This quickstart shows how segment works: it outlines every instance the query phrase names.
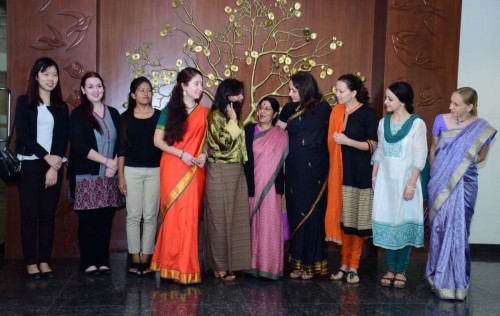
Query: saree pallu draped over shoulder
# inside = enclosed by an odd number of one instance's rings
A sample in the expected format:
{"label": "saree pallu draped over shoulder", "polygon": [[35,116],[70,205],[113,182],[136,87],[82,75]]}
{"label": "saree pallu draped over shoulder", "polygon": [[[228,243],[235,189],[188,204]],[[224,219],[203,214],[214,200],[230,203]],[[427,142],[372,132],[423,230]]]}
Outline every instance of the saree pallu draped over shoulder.
{"label": "saree pallu draped over shoulder", "polygon": [[438,297],[443,299],[464,300],[469,287],[471,266],[469,245],[468,241],[470,224],[474,210],[478,187],[477,167],[474,162],[480,150],[494,138],[497,131],[484,120],[479,118],[463,129],[450,130],[441,132],[434,161],[431,167],[431,178],[428,185],[431,234],[429,254],[426,270],[426,277]]}
{"label": "saree pallu draped over shoulder", "polygon": [[249,199],[251,233],[252,261],[252,268],[249,273],[276,280],[283,275],[284,244],[283,237],[283,220],[281,203],[282,195],[277,193],[275,186],[276,178],[281,171],[286,157],[288,154],[288,137],[285,131],[279,127],[274,127],[266,131],[255,134],[253,144],[254,168],[255,196]]}
{"label": "saree pallu draped over shoulder", "polygon": [[[191,166],[186,165],[179,157],[164,152],[160,162],[160,194],[162,223],[159,232],[151,265],[151,269],[159,271],[162,278],[169,278],[183,284],[201,283],[201,276],[198,255],[198,223],[202,213],[202,202],[205,183],[205,168],[200,168],[195,165]],[[174,143],[174,146],[196,157],[202,153],[205,140],[206,120],[209,110],[202,106],[198,106],[187,118],[187,130],[182,141]]]}

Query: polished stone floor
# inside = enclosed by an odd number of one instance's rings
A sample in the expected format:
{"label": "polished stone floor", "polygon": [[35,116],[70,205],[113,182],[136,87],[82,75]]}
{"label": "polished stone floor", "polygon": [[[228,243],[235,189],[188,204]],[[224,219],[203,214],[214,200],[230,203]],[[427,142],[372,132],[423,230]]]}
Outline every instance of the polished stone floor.
{"label": "polished stone floor", "polygon": [[[78,260],[62,259],[54,260],[53,268],[57,275],[53,280],[27,281],[24,277],[24,268],[21,260],[1,260],[0,265],[0,315],[211,315],[406,315],[500,315],[500,266],[497,254],[475,256],[472,268],[472,281],[466,302],[439,301],[429,290],[423,279],[425,264],[425,251],[413,251],[408,274],[407,288],[402,290],[382,287],[377,284],[384,271],[383,254],[369,256],[361,261],[360,275],[362,284],[356,286],[330,281],[327,276],[316,278],[310,281],[297,281],[286,278],[276,281],[258,279],[240,274],[235,283],[224,283],[209,275],[204,275],[203,284],[194,286],[181,286],[167,280],[161,280],[155,277],[136,277],[126,273],[127,253],[113,253],[111,260],[113,272],[111,276],[86,277],[77,271]],[[329,260],[331,265],[330,270],[338,267],[338,252],[331,252]]]}

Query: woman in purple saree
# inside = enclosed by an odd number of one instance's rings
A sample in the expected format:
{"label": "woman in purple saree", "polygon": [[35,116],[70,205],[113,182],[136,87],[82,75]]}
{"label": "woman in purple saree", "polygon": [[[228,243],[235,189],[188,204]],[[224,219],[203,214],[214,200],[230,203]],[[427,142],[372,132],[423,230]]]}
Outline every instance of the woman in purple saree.
{"label": "woman in purple saree", "polygon": [[283,165],[288,152],[288,136],[282,128],[275,126],[279,109],[279,104],[277,100],[271,97],[265,97],[257,107],[257,124],[250,124],[245,127],[245,136],[248,159],[244,167],[248,187],[251,231],[252,267],[247,272],[256,276],[277,280],[283,275],[284,254],[283,221],[281,200],[284,192],[284,182]]}
{"label": "woman in purple saree", "polygon": [[474,89],[467,87],[459,89],[452,94],[450,106],[450,113],[437,115],[433,128],[433,142],[430,150],[431,176],[428,186],[431,232],[429,253],[426,270],[426,277],[436,295],[441,299],[464,300],[469,286],[471,266],[470,251],[468,241],[470,225],[474,210],[478,189],[478,176],[476,164],[484,160],[487,154],[489,145],[495,136],[497,131],[493,128],[483,119],[477,117],[477,94]]}

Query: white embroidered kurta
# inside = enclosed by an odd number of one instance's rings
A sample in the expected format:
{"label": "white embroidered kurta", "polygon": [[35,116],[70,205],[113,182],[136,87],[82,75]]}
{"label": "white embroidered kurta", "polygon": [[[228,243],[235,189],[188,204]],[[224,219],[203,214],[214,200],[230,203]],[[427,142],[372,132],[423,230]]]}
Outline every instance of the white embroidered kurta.
{"label": "white embroidered kurta", "polygon": [[[416,182],[415,195],[411,200],[404,200],[404,190],[415,168],[420,170],[424,168],[427,156],[427,149],[426,126],[423,120],[419,118],[415,119],[409,133],[402,139],[395,143],[388,143],[384,138],[384,118],[379,122],[378,131],[378,146],[372,158],[372,163],[380,163],[375,184],[372,218],[373,243],[377,246],[387,249],[397,250],[409,245],[417,247],[423,247],[424,239],[424,217],[422,188],[420,179]],[[401,129],[403,123],[391,123],[391,134],[394,134]]]}

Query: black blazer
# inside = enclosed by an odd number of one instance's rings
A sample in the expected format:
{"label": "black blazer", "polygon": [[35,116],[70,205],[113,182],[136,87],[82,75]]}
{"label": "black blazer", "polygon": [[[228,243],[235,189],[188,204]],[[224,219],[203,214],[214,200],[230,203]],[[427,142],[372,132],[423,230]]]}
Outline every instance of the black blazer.
{"label": "black blazer", "polygon": [[[245,138],[248,160],[244,165],[244,170],[246,177],[247,184],[248,190],[248,197],[254,197],[255,195],[254,164],[253,145],[255,123],[245,126]],[[284,177],[283,166],[275,179],[275,188],[277,193],[282,195],[284,192]]]}
{"label": "black blazer", "polygon": [[50,153],[37,143],[37,123],[38,107],[28,108],[27,103],[28,99],[27,95],[22,95],[17,99],[15,120],[17,137],[16,140],[16,153],[27,156],[35,154],[40,160],[47,154],[56,155],[62,157],[65,155],[68,141],[68,124],[69,118],[68,111],[68,107],[66,103],[62,103],[58,106],[52,105],[47,107],[49,111],[54,117],[54,124],[51,149]]}
{"label": "black blazer", "polygon": [[[70,180],[74,179],[76,175],[86,174],[99,175],[100,164],[87,158],[88,154],[92,148],[93,149],[98,152],[97,141],[95,137],[94,130],[85,118],[84,113],[81,107],[78,107],[72,111],[70,118],[69,136],[70,142],[68,177]],[[120,115],[117,109],[107,106],[110,112],[113,123],[117,132],[117,140],[115,144],[113,155],[114,157],[116,154],[117,146],[120,140]]]}

